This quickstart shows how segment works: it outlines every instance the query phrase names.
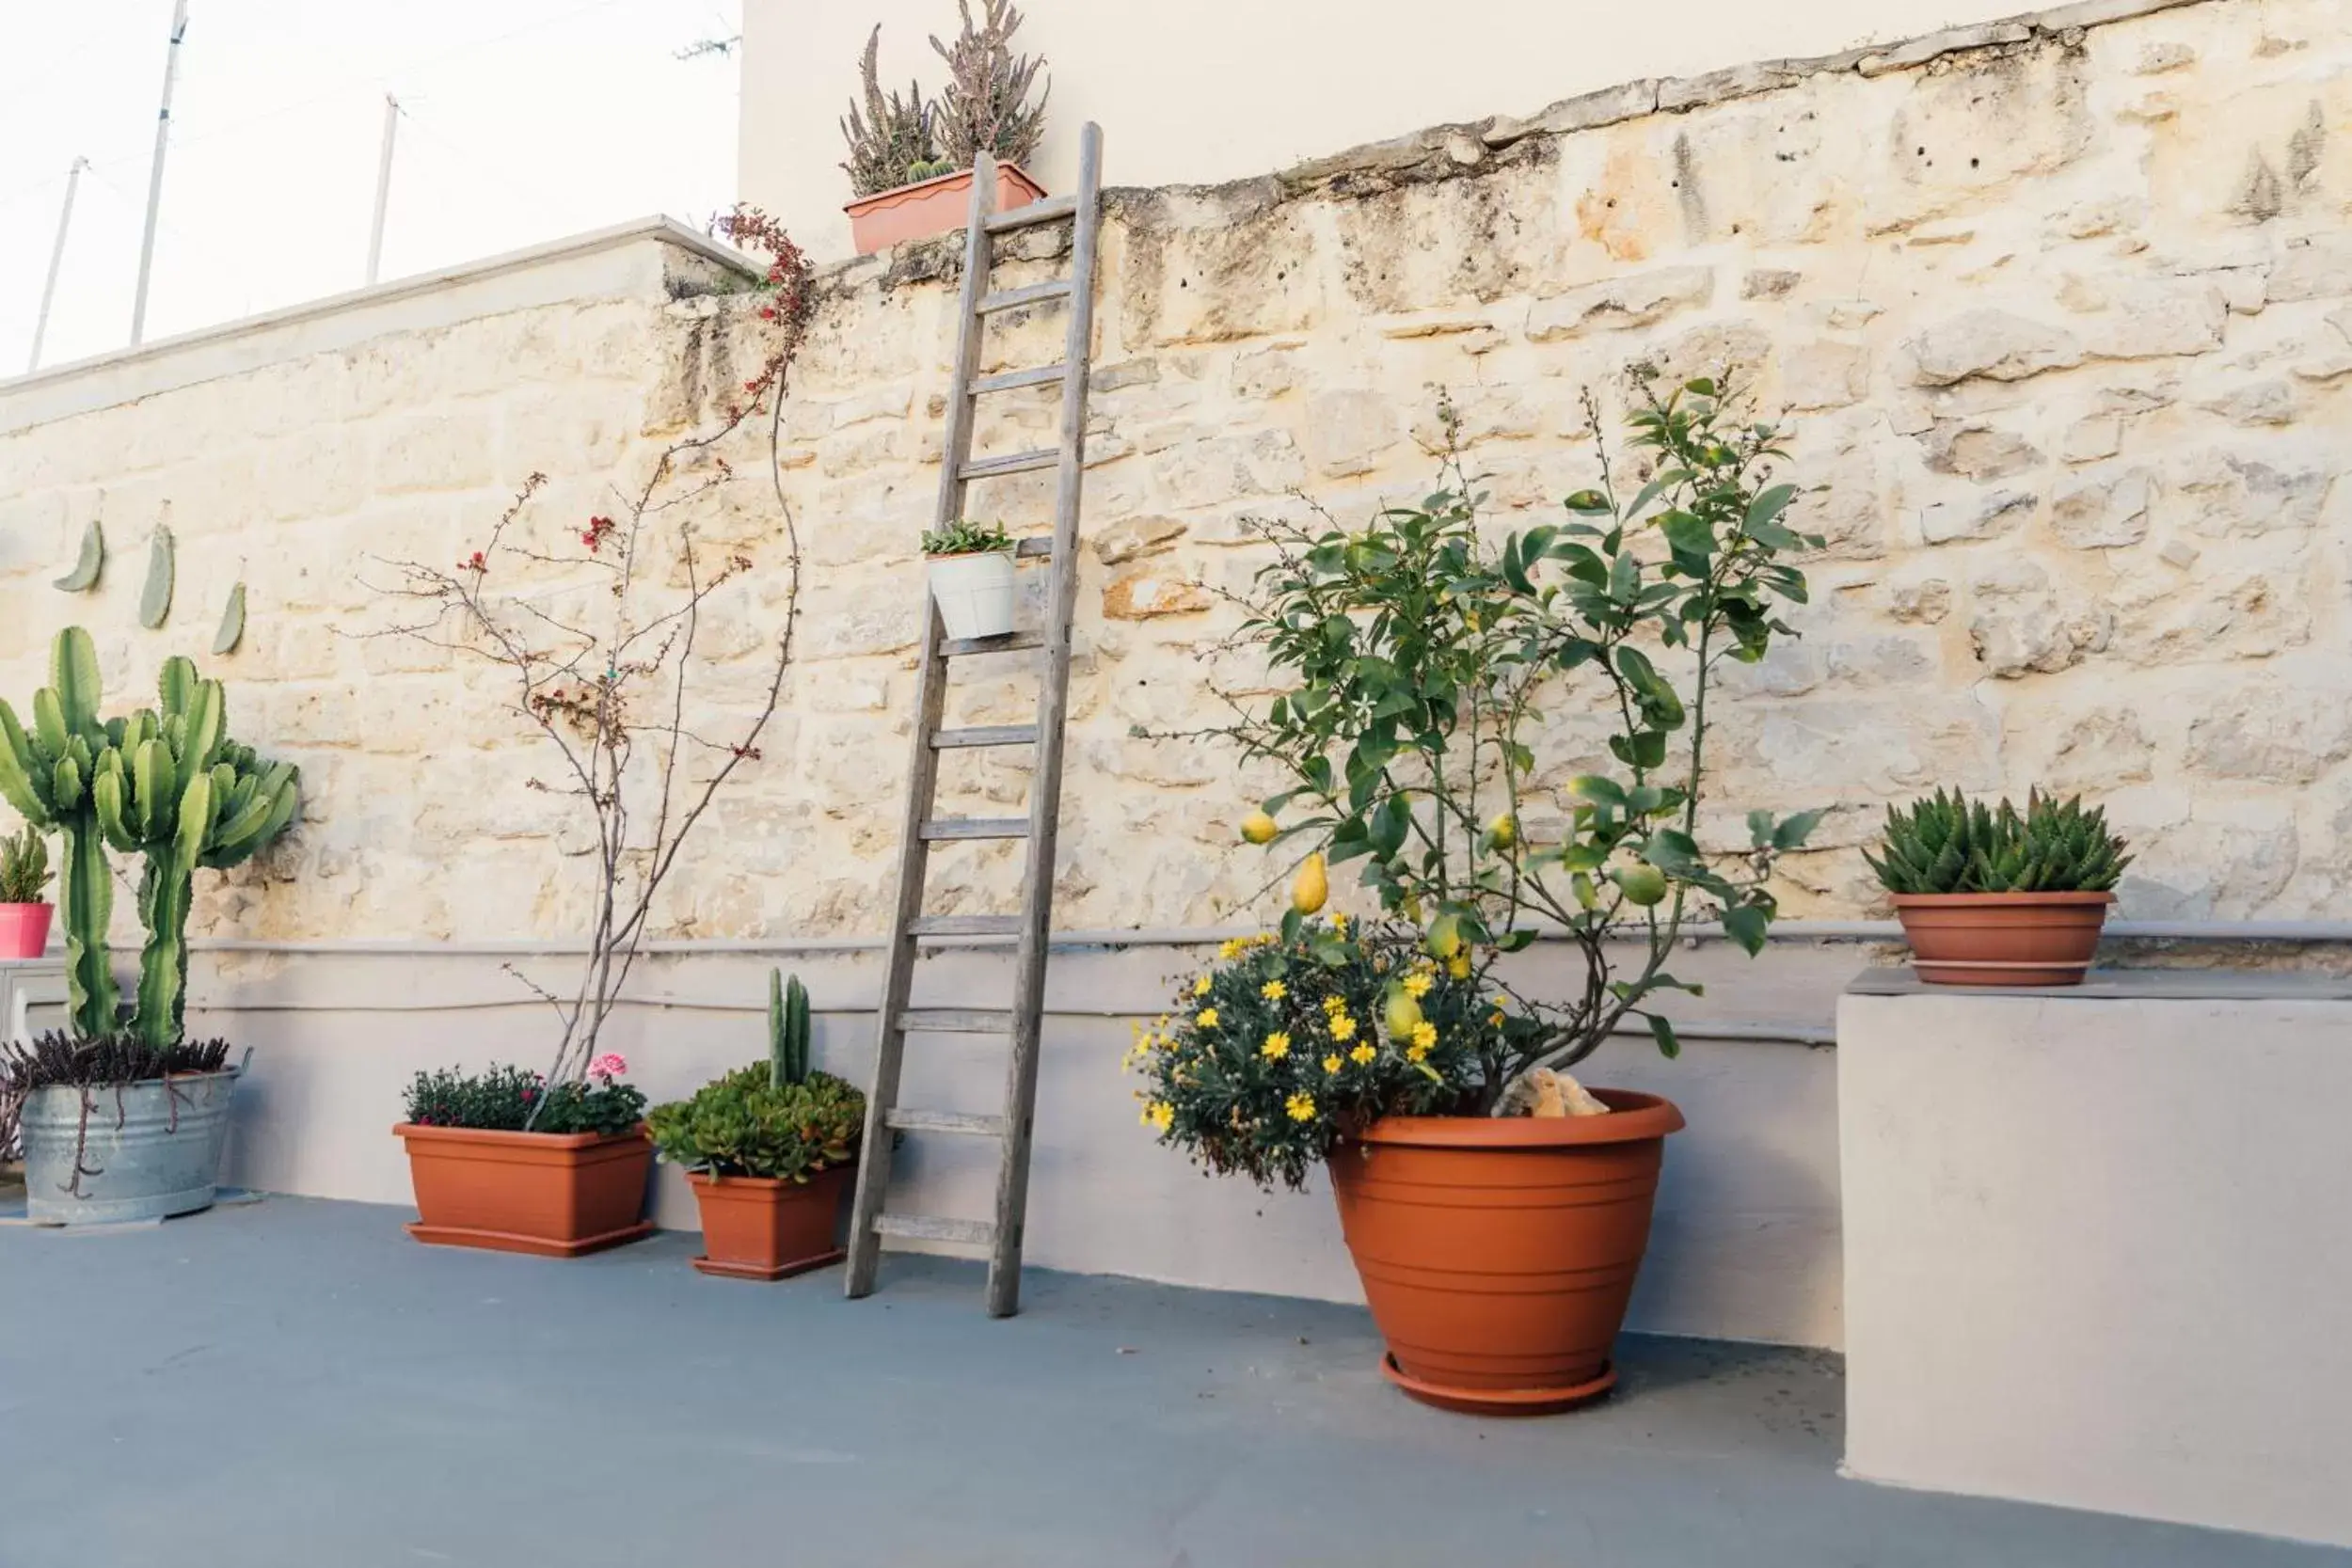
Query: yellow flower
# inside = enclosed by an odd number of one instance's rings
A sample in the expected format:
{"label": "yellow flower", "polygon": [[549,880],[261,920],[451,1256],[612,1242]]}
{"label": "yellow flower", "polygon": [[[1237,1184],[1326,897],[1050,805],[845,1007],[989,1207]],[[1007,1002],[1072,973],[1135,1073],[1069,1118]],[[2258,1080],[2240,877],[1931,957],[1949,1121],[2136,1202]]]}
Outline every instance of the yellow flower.
{"label": "yellow flower", "polygon": [[1450,961],[1448,967],[1449,973],[1454,978],[1460,979],[1468,978],[1471,973],[1471,963],[1467,954],[1457,954]]}
{"label": "yellow flower", "polygon": [[1327,1014],[1335,1015],[1343,1011],[1345,1007],[1345,1000],[1335,994],[1325,996],[1321,1004],[1323,1009]]}
{"label": "yellow flower", "polygon": [[1431,977],[1424,973],[1416,973],[1407,976],[1403,983],[1403,988],[1406,993],[1417,1000],[1426,995],[1433,984]]}
{"label": "yellow flower", "polygon": [[1425,1044],[1416,1043],[1407,1048],[1406,1053],[1408,1062],[1419,1064],[1425,1061],[1431,1048]]}
{"label": "yellow flower", "polygon": [[1203,997],[1209,994],[1212,989],[1212,978],[1206,974],[1202,974],[1197,980],[1194,987],[1194,995]]}
{"label": "yellow flower", "polygon": [[1499,1006],[1489,1017],[1489,1024],[1498,1028],[1502,1027],[1505,1021],[1505,1014]]}
{"label": "yellow flower", "polygon": [[1336,913],[1331,918],[1331,926],[1335,934],[1342,937],[1346,935],[1349,926],[1348,917],[1343,913]]}
{"label": "yellow flower", "polygon": [[1147,1112],[1147,1120],[1156,1131],[1167,1132],[1172,1124],[1174,1113],[1172,1105],[1163,1101],[1152,1103]]}
{"label": "yellow flower", "polygon": [[1343,1064],[1343,1058],[1335,1053],[1327,1055],[1323,1060],[1323,1067],[1327,1074],[1336,1074],[1341,1070]]}
{"label": "yellow flower", "polygon": [[1337,1041],[1343,1043],[1353,1037],[1358,1030],[1357,1021],[1343,1012],[1332,1016],[1330,1026],[1333,1038]]}
{"label": "yellow flower", "polygon": [[1262,1055],[1270,1060],[1279,1060],[1287,1056],[1291,1048],[1291,1038],[1287,1033],[1278,1031],[1267,1035],[1262,1047]]}
{"label": "yellow flower", "polygon": [[1202,1028],[1215,1028],[1218,1022],[1218,1015],[1216,1009],[1212,1007],[1202,1009],[1196,1017],[1196,1024]]}
{"label": "yellow flower", "polygon": [[1435,1025],[1425,1021],[1416,1025],[1412,1033],[1412,1044],[1425,1052],[1436,1044],[1438,1039],[1438,1031]]}
{"label": "yellow flower", "polygon": [[1304,1123],[1312,1120],[1317,1114],[1315,1104],[1311,1097],[1302,1092],[1291,1094],[1285,1101],[1285,1110],[1292,1120]]}
{"label": "yellow flower", "polygon": [[1368,1042],[1359,1044],[1349,1053],[1351,1058],[1359,1065],[1367,1065],[1374,1061],[1377,1054],[1376,1048]]}
{"label": "yellow flower", "polygon": [[1261,995],[1267,1000],[1278,1001],[1283,1000],[1287,993],[1285,985],[1279,979],[1267,981],[1261,989]]}
{"label": "yellow flower", "polygon": [[1229,939],[1222,942],[1218,951],[1219,959],[1229,962],[1240,957],[1245,950],[1245,943],[1237,939]]}

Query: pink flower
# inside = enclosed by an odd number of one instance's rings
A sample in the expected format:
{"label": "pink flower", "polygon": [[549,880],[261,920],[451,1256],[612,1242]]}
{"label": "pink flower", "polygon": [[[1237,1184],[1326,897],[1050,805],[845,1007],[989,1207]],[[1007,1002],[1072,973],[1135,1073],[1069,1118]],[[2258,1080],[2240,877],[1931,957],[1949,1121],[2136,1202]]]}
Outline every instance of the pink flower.
{"label": "pink flower", "polygon": [[626,1059],[619,1053],[606,1053],[596,1057],[589,1064],[589,1075],[610,1084],[625,1075],[628,1069]]}

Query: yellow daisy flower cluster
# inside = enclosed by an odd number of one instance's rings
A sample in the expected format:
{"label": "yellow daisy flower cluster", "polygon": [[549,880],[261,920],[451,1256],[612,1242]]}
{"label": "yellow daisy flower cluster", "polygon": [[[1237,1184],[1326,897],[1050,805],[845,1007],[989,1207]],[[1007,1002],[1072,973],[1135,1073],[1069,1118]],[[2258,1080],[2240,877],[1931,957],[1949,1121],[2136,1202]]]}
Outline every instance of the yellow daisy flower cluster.
{"label": "yellow daisy flower cluster", "polygon": [[1139,1118],[1140,1124],[1164,1132],[1171,1127],[1174,1117],[1174,1107],[1164,1101],[1152,1101],[1146,1104]]}
{"label": "yellow daisy flower cluster", "polygon": [[1350,1059],[1359,1065],[1370,1065],[1377,1056],[1376,1048],[1367,1042],[1358,1044],[1349,1053]]}
{"label": "yellow daisy flower cluster", "polygon": [[1261,989],[1261,996],[1271,1001],[1281,1001],[1287,994],[1287,989],[1282,981],[1277,979],[1267,981]]}
{"label": "yellow daisy flower cluster", "polygon": [[1470,976],[1472,970],[1471,962],[1467,954],[1458,953],[1449,961],[1448,968],[1449,973],[1454,979],[1466,979]]}
{"label": "yellow daisy flower cluster", "polygon": [[1289,1054],[1292,1043],[1290,1036],[1286,1032],[1277,1031],[1266,1036],[1260,1053],[1268,1060],[1280,1060]]}
{"label": "yellow daisy flower cluster", "polygon": [[1248,943],[1240,939],[1228,939],[1219,945],[1218,956],[1221,961],[1231,962],[1238,958],[1247,951]]}
{"label": "yellow daisy flower cluster", "polygon": [[1343,1059],[1335,1053],[1325,1055],[1322,1065],[1327,1075],[1336,1075],[1343,1067]]}
{"label": "yellow daisy flower cluster", "polygon": [[1311,1097],[1299,1091],[1289,1096],[1285,1102],[1285,1111],[1292,1120],[1303,1123],[1313,1120],[1317,1113],[1315,1104]]}
{"label": "yellow daisy flower cluster", "polygon": [[1432,988],[1434,979],[1427,973],[1416,971],[1403,981],[1403,989],[1407,995],[1417,1000],[1425,996]]}
{"label": "yellow daisy flower cluster", "polygon": [[1195,1021],[1197,1025],[1202,1028],[1214,1028],[1218,1024],[1219,1015],[1215,1007],[1201,1009],[1196,1016]]}
{"label": "yellow daisy flower cluster", "polygon": [[1194,987],[1194,994],[1198,997],[1206,997],[1212,990],[1212,977],[1204,974],[1197,978]]}
{"label": "yellow daisy flower cluster", "polygon": [[1438,1031],[1435,1025],[1425,1021],[1416,1026],[1412,1032],[1411,1042],[1406,1053],[1408,1061],[1418,1064],[1425,1060],[1438,1040]]}

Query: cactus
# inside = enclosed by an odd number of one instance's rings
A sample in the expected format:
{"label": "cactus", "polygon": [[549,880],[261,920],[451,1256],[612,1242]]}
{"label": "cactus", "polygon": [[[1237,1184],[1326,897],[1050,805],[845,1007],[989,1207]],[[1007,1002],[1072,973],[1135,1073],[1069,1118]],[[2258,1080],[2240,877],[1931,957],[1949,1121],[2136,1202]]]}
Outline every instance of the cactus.
{"label": "cactus", "polygon": [[64,864],[63,898],[71,1010],[75,1032],[86,1037],[104,1037],[116,1029],[117,989],[108,963],[106,938],[112,916],[113,888],[94,798],[93,774],[115,736],[96,716],[103,690],[93,643],[85,629],[69,626],[53,642],[50,683],[33,698],[33,731],[25,732],[9,705],[0,700],[0,798],[4,798],[38,831],[60,833]]}
{"label": "cactus", "polygon": [[806,1083],[810,1069],[810,1015],[807,992],[796,974],[787,983],[779,970],[771,970],[769,1005],[770,1087],[779,1089]]}
{"label": "cactus", "polygon": [[121,852],[142,854],[146,863],[138,895],[145,939],[134,1029],[151,1049],[167,1050],[183,1037],[186,959],[185,932],[196,869],[233,867],[273,841],[287,827],[299,804],[297,770],[291,764],[266,764],[252,750],[226,739],[225,696],[219,682],[200,679],[192,661],[179,657],[167,661],[158,686],[162,710],[142,709],[123,721],[99,758],[91,791],[105,840]]}
{"label": "cactus", "polygon": [[1908,811],[1889,807],[1881,857],[1865,852],[1866,860],[1887,890],[1899,895],[2029,892],[2101,892],[2112,889],[2131,859],[2121,837],[2108,832],[2102,809],[2084,810],[2078,797],[2059,805],[2034,792],[2023,816],[2005,799],[1994,809],[1940,789],[1934,797],[1917,800]]}
{"label": "cactus", "polygon": [[51,877],[46,845],[37,830],[28,824],[15,836],[0,836],[0,905],[40,903]]}
{"label": "cactus", "polygon": [[906,166],[905,182],[911,184],[923,182],[957,172],[957,166],[949,159],[913,161]]}

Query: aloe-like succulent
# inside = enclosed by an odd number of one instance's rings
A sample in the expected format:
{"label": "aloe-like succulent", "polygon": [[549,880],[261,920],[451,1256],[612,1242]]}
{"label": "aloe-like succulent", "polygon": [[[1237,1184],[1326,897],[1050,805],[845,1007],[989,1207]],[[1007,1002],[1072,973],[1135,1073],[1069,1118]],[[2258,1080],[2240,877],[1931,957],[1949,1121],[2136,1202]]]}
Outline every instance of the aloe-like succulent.
{"label": "aloe-like succulent", "polygon": [[0,905],[40,903],[51,879],[47,848],[39,832],[28,823],[14,836],[0,835]]}
{"label": "aloe-like succulent", "polygon": [[118,991],[108,963],[106,936],[112,918],[113,886],[92,786],[100,757],[119,736],[120,721],[102,724],[97,712],[103,694],[95,646],[86,629],[68,626],[53,641],[50,684],[35,693],[29,733],[5,700],[0,700],[0,794],[34,829],[60,834],[64,869],[63,897],[70,1008],[75,1032],[87,1039],[115,1033]]}
{"label": "aloe-like succulent", "polygon": [[933,36],[931,45],[950,69],[950,82],[942,93],[935,115],[938,135],[954,168],[972,167],[982,150],[1002,161],[1022,162],[1033,156],[1042,137],[1050,83],[1033,104],[1027,101],[1044,59],[1013,54],[1009,41],[1025,19],[1009,0],[982,0],[982,16],[976,25],[968,0],[958,0],[963,28],[951,45]]}
{"label": "aloe-like succulent", "polygon": [[913,166],[931,164],[941,157],[935,132],[935,113],[916,83],[911,83],[908,95],[885,94],[878,78],[881,26],[877,24],[861,57],[862,104],[853,101],[841,126],[850,155],[841,166],[850,176],[853,192],[862,197],[894,189],[913,182],[908,172]]}
{"label": "aloe-like succulent", "polygon": [[2023,815],[2005,798],[1995,808],[1941,789],[1906,809],[1890,807],[1880,855],[1864,854],[1883,886],[1897,895],[2052,892],[2102,892],[2111,890],[2131,860],[2123,839],[2108,831],[2102,808],[2085,809],[2078,796],[2060,804],[2034,792]]}

